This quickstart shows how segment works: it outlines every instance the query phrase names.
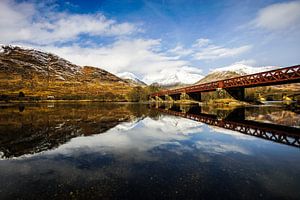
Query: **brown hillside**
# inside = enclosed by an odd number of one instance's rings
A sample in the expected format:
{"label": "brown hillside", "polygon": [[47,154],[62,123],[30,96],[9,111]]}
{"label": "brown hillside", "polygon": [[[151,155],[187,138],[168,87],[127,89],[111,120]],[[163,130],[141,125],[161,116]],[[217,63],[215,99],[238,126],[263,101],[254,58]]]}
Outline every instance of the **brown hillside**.
{"label": "brown hillside", "polygon": [[104,70],[98,68],[87,66],[83,67],[73,64],[68,61],[50,53],[45,53],[40,51],[29,49],[24,49],[19,47],[7,46],[2,46],[3,51],[0,54],[0,95],[5,96],[17,96],[22,91],[26,97],[41,99],[49,98],[49,96],[54,96],[55,99],[95,99],[107,101],[116,100],[124,101],[128,92],[131,90],[131,86],[127,82],[112,74]]}

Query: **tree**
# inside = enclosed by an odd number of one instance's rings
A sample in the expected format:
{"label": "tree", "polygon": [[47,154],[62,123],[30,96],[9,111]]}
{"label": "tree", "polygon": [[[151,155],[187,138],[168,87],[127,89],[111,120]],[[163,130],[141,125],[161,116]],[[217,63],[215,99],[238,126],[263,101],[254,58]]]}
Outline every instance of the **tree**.
{"label": "tree", "polygon": [[25,95],[22,91],[20,92],[19,93],[18,97],[21,98],[25,97]]}

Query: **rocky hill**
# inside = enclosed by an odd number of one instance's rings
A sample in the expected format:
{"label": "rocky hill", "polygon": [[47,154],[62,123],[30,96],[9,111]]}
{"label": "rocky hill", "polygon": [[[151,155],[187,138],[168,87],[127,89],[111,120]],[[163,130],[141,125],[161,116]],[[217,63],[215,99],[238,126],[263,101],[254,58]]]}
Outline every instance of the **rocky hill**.
{"label": "rocky hill", "polygon": [[96,99],[106,101],[115,100],[126,101],[126,95],[131,89],[130,84],[118,77],[104,70],[95,67],[85,66],[84,67],[72,64],[72,63],[53,54],[31,49],[27,49],[15,46],[0,46],[0,94],[2,98],[18,96],[21,92],[28,98],[47,99],[45,98],[66,99]]}
{"label": "rocky hill", "polygon": [[220,80],[241,76],[242,75],[238,73],[233,71],[226,71],[222,72],[214,72],[210,73],[206,76],[197,82],[196,84],[200,84],[207,83],[215,81]]}

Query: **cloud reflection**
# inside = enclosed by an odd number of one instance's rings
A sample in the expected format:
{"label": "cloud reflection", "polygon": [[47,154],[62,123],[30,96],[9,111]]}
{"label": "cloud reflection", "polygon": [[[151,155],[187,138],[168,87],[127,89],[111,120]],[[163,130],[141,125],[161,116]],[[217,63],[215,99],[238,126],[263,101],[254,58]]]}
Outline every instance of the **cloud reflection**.
{"label": "cloud reflection", "polygon": [[161,145],[169,144],[178,145],[178,141],[189,140],[191,135],[202,132],[202,126],[203,124],[186,119],[183,119],[172,116],[164,116],[158,120],[154,120],[148,117],[138,122],[135,121],[123,123],[104,133],[88,137],[79,137],[73,139],[68,143],[51,152],[52,155],[53,153],[66,154],[73,153],[76,148],[84,151],[96,151],[107,152],[120,153],[133,150],[141,152],[145,152]]}

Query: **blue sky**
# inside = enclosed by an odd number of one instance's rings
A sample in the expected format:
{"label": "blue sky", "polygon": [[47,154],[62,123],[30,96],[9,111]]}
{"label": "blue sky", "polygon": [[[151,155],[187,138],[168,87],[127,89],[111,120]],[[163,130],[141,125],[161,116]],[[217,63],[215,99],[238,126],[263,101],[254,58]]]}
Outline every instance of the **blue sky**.
{"label": "blue sky", "polygon": [[213,69],[239,63],[260,67],[265,65],[286,66],[299,64],[300,40],[300,1],[247,0],[243,1],[233,0],[203,1],[199,0],[156,0],[150,1],[118,0],[62,1],[57,0],[45,1],[32,0],[28,1],[0,0],[0,43],[21,45],[55,53],[77,64],[97,66],[114,73],[118,73],[127,71],[135,74],[140,78],[149,83],[167,73],[175,73],[181,70],[195,74],[206,74]]}

